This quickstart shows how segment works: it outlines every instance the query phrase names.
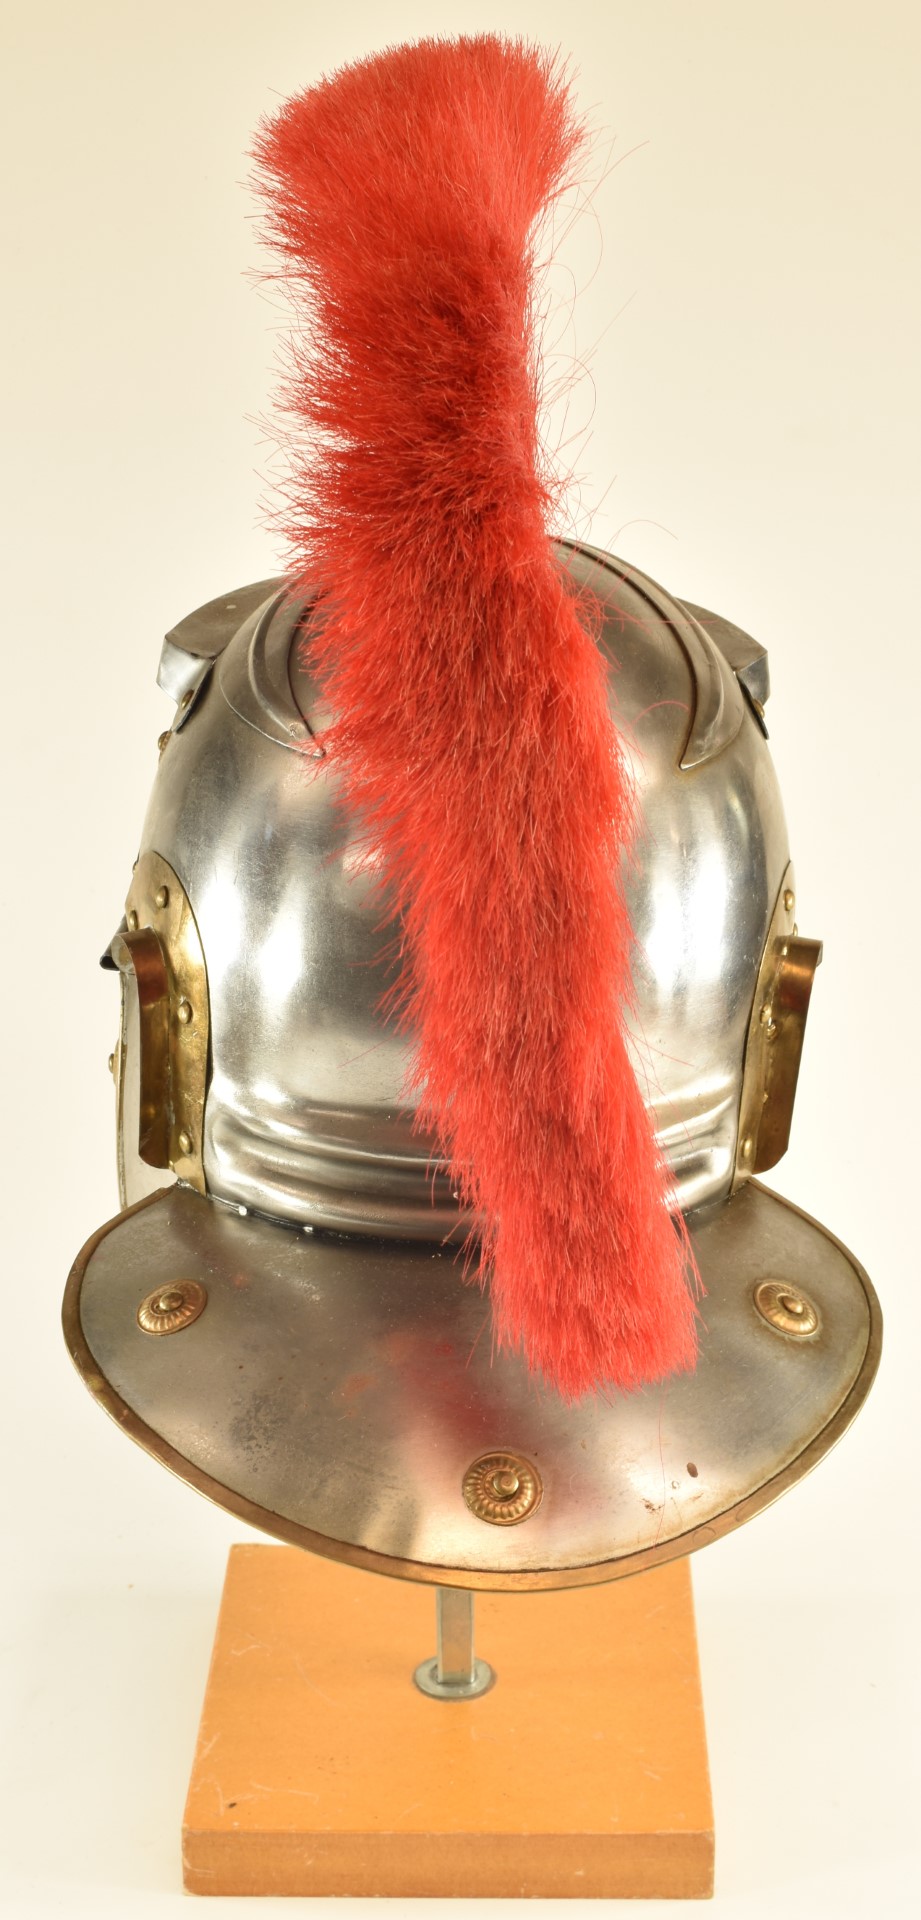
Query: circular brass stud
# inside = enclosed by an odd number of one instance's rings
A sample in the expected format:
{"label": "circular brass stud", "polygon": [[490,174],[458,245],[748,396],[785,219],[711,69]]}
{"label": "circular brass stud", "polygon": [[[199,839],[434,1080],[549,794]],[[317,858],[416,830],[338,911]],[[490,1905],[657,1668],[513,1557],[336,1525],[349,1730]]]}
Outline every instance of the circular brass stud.
{"label": "circular brass stud", "polygon": [[178,1139],[177,1143],[181,1154],[187,1156],[191,1154],[193,1147],[193,1142],[191,1136],[187,1131],[183,1130],[178,1135]]}
{"label": "circular brass stud", "polygon": [[191,703],[193,696],[193,690],[190,689],[183,693],[179,703],[179,707],[180,711],[185,711]]}
{"label": "circular brass stud", "polygon": [[167,886],[163,885],[157,891],[155,895],[155,904],[158,909],[163,909],[169,904],[169,890]]}
{"label": "circular brass stud", "polygon": [[788,1282],[767,1278],[757,1285],[754,1292],[754,1303],[759,1314],[778,1332],[802,1338],[816,1333],[820,1324],[818,1310],[810,1298]]}
{"label": "circular brass stud", "polygon": [[754,1150],[754,1143],[752,1138],[747,1136],[741,1143],[741,1157],[743,1161],[747,1162],[752,1159]]}
{"label": "circular brass stud", "polygon": [[521,1522],[537,1509],[542,1497],[542,1483],[537,1469],[524,1456],[504,1451],[494,1451],[478,1457],[468,1468],[463,1478],[463,1495],[468,1508],[479,1518],[493,1525],[513,1525]]}
{"label": "circular brass stud", "polygon": [[148,1294],[140,1304],[137,1311],[137,1323],[144,1332],[155,1335],[167,1335],[183,1329],[198,1318],[207,1304],[207,1290],[201,1283],[193,1279],[183,1279],[161,1285]]}
{"label": "circular brass stud", "polygon": [[783,901],[784,907],[788,913],[792,913],[795,903],[795,896],[792,889],[788,888],[784,891]]}
{"label": "circular brass stud", "polygon": [[115,1068],[115,1055],[112,1051],[108,1056],[107,1064],[109,1073],[114,1076]]}
{"label": "circular brass stud", "polygon": [[162,754],[168,743],[171,736],[171,730],[167,729],[159,734],[157,743],[160,754]]}
{"label": "circular brass stud", "polygon": [[177,1018],[181,1025],[187,1025],[191,1023],[193,1016],[193,1010],[189,1001],[184,999],[179,1002],[177,1009]]}
{"label": "circular brass stud", "polygon": [[127,913],[127,922],[129,930],[136,931],[139,926],[139,920],[137,911],[132,909]]}

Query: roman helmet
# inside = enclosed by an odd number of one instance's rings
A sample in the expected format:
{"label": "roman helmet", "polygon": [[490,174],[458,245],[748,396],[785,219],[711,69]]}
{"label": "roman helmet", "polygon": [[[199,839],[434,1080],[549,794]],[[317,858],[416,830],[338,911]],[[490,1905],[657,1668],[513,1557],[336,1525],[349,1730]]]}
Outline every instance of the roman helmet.
{"label": "roman helmet", "polygon": [[92,1237],[72,1270],[63,1312],[70,1351],[91,1390],[124,1430],[202,1493],[277,1537],[368,1569],[462,1588],[541,1588],[606,1580],[686,1552],[739,1525],[805,1473],[845,1429],[870,1388],[880,1351],[880,1309],[863,1269],[832,1234],[759,1181],[786,1149],[818,942],[801,936],[787,831],[766,735],[767,655],[729,620],[673,596],[623,560],[552,533],[553,494],[537,447],[532,232],[578,154],[581,137],[560,72],[532,49],[487,37],[404,47],[340,73],[291,103],[262,131],[257,152],[285,282],[306,301],[316,352],[297,334],[288,402],[312,436],[294,451],[290,574],[228,592],[181,620],[164,641],[158,681],[174,703],[119,927],[103,957],[122,989],[115,1072],[121,1213]]}

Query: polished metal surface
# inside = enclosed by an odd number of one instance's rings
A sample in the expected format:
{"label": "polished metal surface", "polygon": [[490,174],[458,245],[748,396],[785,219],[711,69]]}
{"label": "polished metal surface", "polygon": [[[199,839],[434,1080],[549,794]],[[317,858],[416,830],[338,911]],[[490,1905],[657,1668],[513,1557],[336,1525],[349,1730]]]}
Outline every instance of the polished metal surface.
{"label": "polished metal surface", "polygon": [[[311,614],[271,585],[262,605],[252,588],[244,622],[228,642],[225,628],[245,597],[233,594],[233,615],[224,608],[219,653],[189,655],[205,671],[160,763],[141,843],[172,866],[191,903],[207,962],[212,1060],[201,1146],[204,1183],[209,1193],[275,1218],[338,1230],[436,1241],[465,1227],[430,1140],[413,1131],[413,1099],[404,1092],[412,1041],[378,1019],[376,1009],[392,978],[384,955],[394,930],[382,925],[367,866],[340,810],[337,777],[313,744],[325,717],[299,637]],[[778,789],[758,718],[726,657],[693,614],[634,569],[588,549],[559,548],[561,560],[604,603],[602,646],[612,663],[611,700],[640,793],[644,825],[626,881],[635,930],[635,1066],[684,1210],[727,1195],[739,1173],[739,1112],[742,1072],[756,980],[789,855]],[[763,652],[732,628],[737,659],[757,667]]]}
{"label": "polished metal surface", "polygon": [[[64,1306],[67,1344],[88,1385],[121,1427],[179,1475],[245,1520],[287,1541],[381,1572],[472,1588],[540,1588],[615,1578],[704,1544],[749,1518],[809,1469],[846,1428],[870,1387],[879,1355],[880,1319],[875,1295],[858,1263],[825,1230],[754,1181],[689,1220],[705,1292],[697,1373],[623,1397],[594,1397],[571,1407],[536,1383],[516,1356],[491,1353],[487,1299],[463,1280],[456,1257],[446,1247],[288,1230],[175,1185],[100,1230],[74,1265]],[[485,1525],[465,1500],[464,1481],[471,1463],[488,1452],[533,1462],[544,1492],[524,1525]],[[178,1339],[148,1339],[137,1324],[138,1303],[179,1275],[207,1286],[208,1308]],[[809,1339],[788,1337],[765,1320],[754,1295],[767,1278],[814,1305],[819,1325]]]}
{"label": "polished metal surface", "polygon": [[468,1590],[437,1587],[436,1594],[437,1655],[417,1666],[413,1677],[418,1688],[429,1697],[445,1701],[475,1698],[490,1690],[496,1679],[495,1671],[484,1661],[476,1657],[474,1641],[474,1594]]}
{"label": "polished metal surface", "polygon": [[204,603],[183,618],[165,637],[164,646],[188,656],[213,661],[252,612],[284,584],[280,578],[271,577],[255,583],[249,583]]}
{"label": "polished metal surface", "polygon": [[[880,1352],[879,1308],[862,1268],[826,1231],[750,1179],[786,1142],[817,943],[799,940],[784,818],[763,729],[768,667],[762,648],[728,623],[677,602],[633,568],[591,550],[560,546],[560,562],[601,601],[613,709],[642,807],[642,828],[625,880],[636,938],[634,1063],[689,1226],[705,1290],[697,1373],[626,1397],[567,1405],[532,1379],[516,1355],[492,1352],[488,1298],[463,1282],[453,1246],[468,1226],[405,1091],[413,1040],[378,1018],[395,932],[317,736],[327,721],[304,639],[315,611],[267,582],[202,608],[169,637],[163,672],[179,703],[159,768],[114,955],[123,977],[122,1027],[116,1053],[122,1198],[139,1200],[84,1248],[68,1283],[64,1321],[75,1364],[121,1428],[204,1494],[278,1537],[363,1567],[455,1588],[543,1588],[619,1577],[702,1545],[749,1518],[808,1470],[846,1427],[870,1387]],[[465,1680],[446,1641],[425,1669],[434,1692]],[[182,1309],[181,1339],[149,1338]]]}
{"label": "polished metal surface", "polygon": [[217,598],[196,609],[167,634],[163,642],[157,678],[159,686],[178,706],[184,697],[197,686],[205,670],[218,656],[252,611],[283,583],[276,580],[265,580],[242,588]]}
{"label": "polished metal surface", "polygon": [[305,604],[291,601],[283,591],[276,593],[262,608],[256,610],[220,668],[220,690],[231,711],[267,738],[289,749],[311,749],[314,733],[294,699],[288,667],[293,648],[297,652],[299,629],[305,617]]}
{"label": "polished metal surface", "polygon": [[754,711],[765,734],[764,711],[770,695],[770,677],[767,651],[763,646],[724,617],[683,599],[682,605],[714,642],[729,665]]}
{"label": "polished metal surface", "polygon": [[[645,602],[657,623],[664,625],[686,654],[693,678],[693,699],[689,709],[686,736],[678,765],[687,771],[715,757],[736,738],[743,721],[744,703],[735,673],[727,660],[685,602],[679,602],[638,569],[588,546],[572,547],[566,544],[566,557],[575,570],[588,558],[595,574],[590,583],[599,596],[606,597],[610,575],[620,579],[640,602]],[[600,570],[606,577],[603,583],[597,576]],[[636,620],[636,612],[631,608],[631,619]]]}

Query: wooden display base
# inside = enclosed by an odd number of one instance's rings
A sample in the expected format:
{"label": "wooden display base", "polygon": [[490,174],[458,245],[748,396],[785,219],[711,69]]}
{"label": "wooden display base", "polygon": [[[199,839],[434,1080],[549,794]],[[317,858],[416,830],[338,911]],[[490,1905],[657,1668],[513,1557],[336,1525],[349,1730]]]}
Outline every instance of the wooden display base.
{"label": "wooden display base", "polygon": [[426,1698],[412,1683],[414,1667],[435,1649],[433,1591],[318,1560],[292,1547],[245,1545],[231,1551],[184,1821],[184,1881],[191,1892],[234,1895],[541,1896],[706,1896],[712,1892],[713,1826],[689,1570],[684,1559],[614,1584],[565,1592],[476,1596],[477,1652],[497,1669],[497,1686],[477,1700],[444,1702]]}

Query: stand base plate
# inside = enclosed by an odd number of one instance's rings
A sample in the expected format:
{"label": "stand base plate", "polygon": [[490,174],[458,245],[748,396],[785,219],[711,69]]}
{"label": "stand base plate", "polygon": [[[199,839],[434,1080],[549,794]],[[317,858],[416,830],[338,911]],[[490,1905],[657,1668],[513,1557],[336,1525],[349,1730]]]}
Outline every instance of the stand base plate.
{"label": "stand base plate", "polygon": [[427,1699],[413,1684],[413,1672],[435,1638],[432,1590],[359,1572],[283,1546],[241,1545],[231,1550],[183,1827],[184,1884],[192,1892],[220,1895],[702,1897],[712,1893],[713,1823],[688,1562],[680,1560],[614,1584],[563,1592],[476,1596],[477,1648],[497,1670],[497,1686],[474,1701]]}

